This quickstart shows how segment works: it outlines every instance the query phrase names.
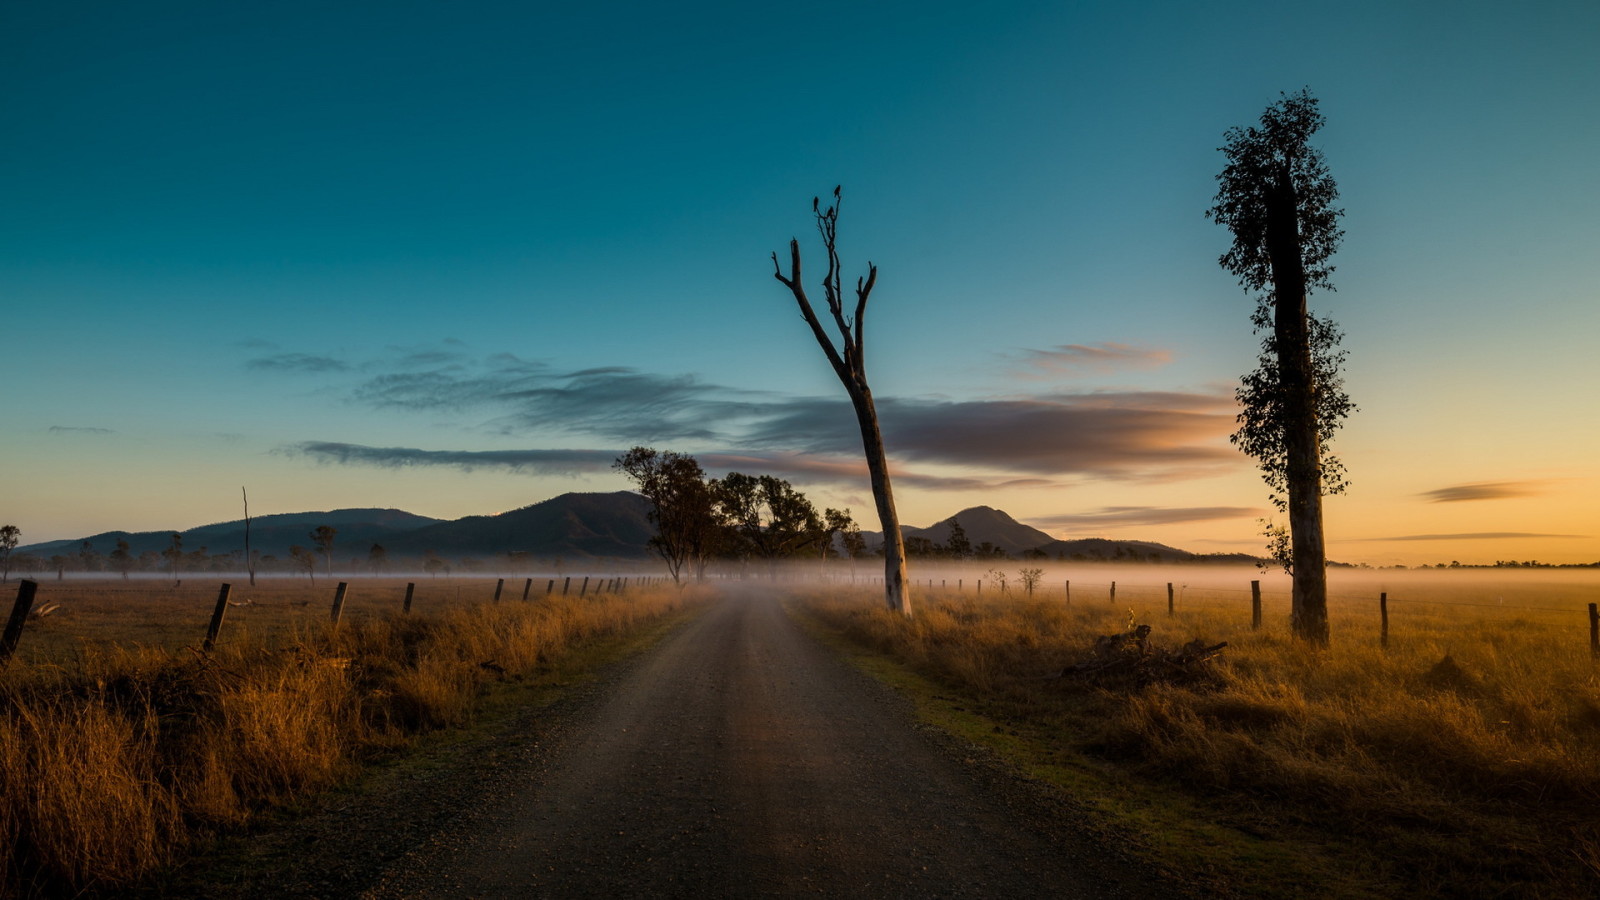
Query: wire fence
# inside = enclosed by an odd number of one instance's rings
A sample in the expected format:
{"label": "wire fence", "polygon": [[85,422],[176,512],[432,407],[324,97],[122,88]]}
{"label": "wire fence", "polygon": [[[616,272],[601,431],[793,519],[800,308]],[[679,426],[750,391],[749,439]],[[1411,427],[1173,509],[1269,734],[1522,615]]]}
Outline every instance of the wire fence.
{"label": "wire fence", "polygon": [[661,584],[667,579],[651,575],[592,574],[511,578],[477,577],[416,580],[365,578],[342,581],[260,577],[254,585],[237,579],[228,581],[133,579],[107,582],[84,579],[46,581],[20,580],[0,640],[0,666],[15,656],[37,662],[114,647],[176,649],[189,646],[205,651],[230,640],[286,641],[315,628],[337,627],[340,623],[390,615],[432,614],[473,605],[531,601],[549,597],[599,598]]}

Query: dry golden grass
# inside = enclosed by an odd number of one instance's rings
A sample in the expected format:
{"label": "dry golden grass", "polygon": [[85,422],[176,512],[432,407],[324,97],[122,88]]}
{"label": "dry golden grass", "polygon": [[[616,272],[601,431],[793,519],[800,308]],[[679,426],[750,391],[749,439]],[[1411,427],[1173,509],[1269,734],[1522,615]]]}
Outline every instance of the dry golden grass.
{"label": "dry golden grass", "polygon": [[278,583],[256,591],[254,605],[230,609],[222,640],[210,655],[198,651],[217,586],[165,596],[97,594],[92,586],[74,585],[68,615],[30,622],[17,658],[0,675],[0,848],[0,895],[69,895],[128,884],[149,873],[206,834],[246,822],[257,812],[331,786],[372,754],[402,745],[419,732],[468,721],[480,690],[491,681],[534,679],[576,647],[629,632],[679,610],[696,597],[667,587],[584,598],[537,595],[522,603],[520,587],[499,605],[475,601],[492,597],[493,582],[468,585],[462,601],[420,582],[413,616],[398,615],[404,584],[353,583],[344,621],[336,629],[327,623],[332,587],[309,594]]}
{"label": "dry golden grass", "polygon": [[[877,596],[812,595],[803,601],[816,616],[859,643],[900,660],[970,701],[989,718],[1043,735],[1060,751],[1081,754],[1118,773],[1181,789],[1226,821],[1254,833],[1357,849],[1376,883],[1407,894],[1461,897],[1562,897],[1600,894],[1600,664],[1590,657],[1584,604],[1597,594],[1594,578],[1492,584],[1450,572],[1450,580],[1394,579],[1389,650],[1379,647],[1375,585],[1348,587],[1331,605],[1334,644],[1327,652],[1312,652],[1288,636],[1282,601],[1259,633],[1249,630],[1249,588],[1234,593],[1189,589],[1175,616],[1167,616],[1165,584],[1119,587],[1117,605],[1107,603],[1107,592],[1073,589],[1074,603],[1065,606],[1061,588],[1032,600],[1010,594],[923,590],[911,621],[878,609]],[[1212,680],[1203,684],[1104,689],[1049,675],[1088,657],[1094,636],[1126,630],[1131,612],[1160,645],[1175,648],[1192,639],[1231,642]]]}

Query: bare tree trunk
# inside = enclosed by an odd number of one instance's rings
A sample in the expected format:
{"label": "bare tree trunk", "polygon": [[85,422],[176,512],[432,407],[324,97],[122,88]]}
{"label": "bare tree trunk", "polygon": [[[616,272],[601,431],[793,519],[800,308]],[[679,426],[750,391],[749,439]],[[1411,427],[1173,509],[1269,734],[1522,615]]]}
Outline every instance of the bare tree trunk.
{"label": "bare tree trunk", "polygon": [[884,447],[871,394],[863,381],[859,391],[850,391],[862,434],[864,450],[876,507],[883,531],[885,562],[885,602],[889,609],[909,615],[912,611],[907,590],[907,572],[903,537],[893,497]]}
{"label": "bare tree trunk", "polygon": [[251,518],[249,513],[248,500],[246,489],[242,485],[241,490],[243,500],[245,527],[244,538],[245,558],[250,586],[256,586],[256,563],[251,551]]}
{"label": "bare tree trunk", "polygon": [[806,294],[801,277],[801,257],[798,240],[791,240],[789,275],[784,275],[775,252],[772,257],[775,277],[791,291],[805,319],[852,401],[859,425],[874,498],[883,531],[885,563],[885,602],[889,609],[909,616],[912,611],[908,587],[903,537],[894,504],[883,441],[875,408],[865,374],[864,319],[867,302],[876,280],[876,267],[869,262],[867,277],[858,280],[855,290],[857,300],[853,316],[844,313],[841,270],[836,244],[840,189],[834,191],[835,204],[823,211],[816,197],[812,206],[828,257],[828,269],[823,282],[831,323],[839,333],[840,343],[837,347],[816,314]]}
{"label": "bare tree trunk", "polygon": [[1278,361],[1286,458],[1286,483],[1292,551],[1292,628],[1297,637],[1319,645],[1329,643],[1326,584],[1326,557],[1322,521],[1322,479],[1320,434],[1306,296],[1307,288],[1296,215],[1297,201],[1286,167],[1280,174],[1268,208],[1268,246],[1274,282],[1274,338]]}

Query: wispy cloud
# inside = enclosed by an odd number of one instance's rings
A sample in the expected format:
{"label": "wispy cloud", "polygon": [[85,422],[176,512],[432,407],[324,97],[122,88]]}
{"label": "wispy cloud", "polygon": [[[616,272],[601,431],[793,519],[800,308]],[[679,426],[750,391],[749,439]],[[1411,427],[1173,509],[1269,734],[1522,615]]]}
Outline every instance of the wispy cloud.
{"label": "wispy cloud", "polygon": [[258,357],[245,361],[246,367],[252,370],[293,373],[310,373],[314,374],[349,371],[352,367],[348,363],[332,357],[298,353],[282,353],[269,356]]}
{"label": "wispy cloud", "polygon": [[1588,535],[1515,532],[1478,532],[1472,533],[1428,534],[1405,535],[1385,537],[1345,539],[1351,541],[1374,542],[1393,541],[1446,541],[1469,540],[1495,540],[1536,538],[1545,539],[1587,539]]}
{"label": "wispy cloud", "polygon": [[[613,366],[567,371],[507,354],[477,359],[452,346],[441,348],[393,348],[391,357],[358,366],[367,375],[346,395],[350,403],[369,407],[472,416],[461,427],[510,437],[598,439],[602,446],[664,445],[695,451],[709,469],[720,465],[716,457],[757,461],[768,471],[857,484],[864,478],[856,418],[846,398],[787,395],[707,383],[691,375],[666,375]],[[1043,395],[962,400],[879,396],[876,404],[900,482],[947,490],[1055,484],[1057,479],[1075,475],[1153,482],[1183,478],[1244,464],[1224,440],[1234,427],[1234,401],[1227,391],[1203,392],[1054,392]],[[488,459],[469,451],[399,451],[397,458],[425,464],[417,453],[461,454],[447,466]],[[286,353],[279,369],[310,368],[315,357]],[[368,461],[359,453],[313,451],[312,455],[351,463]]]}
{"label": "wispy cloud", "polygon": [[1090,375],[1107,375],[1122,371],[1155,369],[1170,363],[1173,357],[1169,350],[1154,348],[1148,348],[1113,342],[1060,345],[1046,350],[1024,349],[1014,358],[1017,364],[1015,374],[1024,378],[1039,378]]}
{"label": "wispy cloud", "polygon": [[111,435],[117,433],[113,429],[98,427],[66,426],[52,425],[47,429],[50,434],[59,435]]}
{"label": "wispy cloud", "polygon": [[[481,451],[423,449],[399,447],[374,447],[350,443],[313,441],[279,447],[276,453],[311,458],[320,462],[393,468],[420,467],[450,467],[467,471],[491,469],[528,474],[576,476],[610,470],[613,461],[626,451],[619,449],[532,449]],[[709,475],[719,477],[733,471],[776,475],[808,483],[833,483],[856,487],[865,486],[868,477],[865,464],[858,459],[824,458],[793,453],[708,452],[695,455]],[[896,468],[892,474],[897,483],[935,490],[975,490],[1014,487],[1042,487],[1054,484],[1045,479],[993,479],[945,476]]]}
{"label": "wispy cloud", "polygon": [[608,470],[620,453],[613,450],[572,450],[552,449],[473,451],[451,450],[425,450],[413,448],[384,448],[333,442],[307,442],[282,448],[280,452],[314,458],[320,461],[394,468],[421,466],[442,466],[470,470],[487,468],[539,474],[574,475]]}
{"label": "wispy cloud", "polygon": [[1510,482],[1482,482],[1459,484],[1424,492],[1418,495],[1436,503],[1504,499],[1536,495],[1543,492],[1543,482],[1533,481],[1512,481]]}
{"label": "wispy cloud", "polygon": [[1264,514],[1264,510],[1246,507],[1195,507],[1173,508],[1138,506],[1113,506],[1082,514],[1068,514],[1030,519],[1030,523],[1043,527],[1066,529],[1092,529],[1104,526],[1160,525],[1189,522],[1258,517]]}

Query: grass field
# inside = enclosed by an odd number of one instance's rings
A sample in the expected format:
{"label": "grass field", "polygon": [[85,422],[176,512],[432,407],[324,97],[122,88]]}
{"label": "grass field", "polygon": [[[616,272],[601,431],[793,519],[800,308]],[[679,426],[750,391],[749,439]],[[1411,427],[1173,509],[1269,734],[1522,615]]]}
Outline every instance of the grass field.
{"label": "grass field", "polygon": [[630,589],[619,593],[521,598],[521,582],[492,604],[494,581],[419,582],[411,616],[400,615],[405,582],[352,581],[341,624],[328,623],[334,584],[268,581],[253,589],[235,587],[227,620],[213,653],[199,650],[217,593],[217,583],[177,588],[126,582],[42,584],[36,604],[61,603],[60,610],[29,623],[16,656],[0,676],[0,896],[69,896],[132,884],[212,834],[244,825],[261,812],[331,786],[354,772],[363,760],[404,746],[420,733],[469,721],[478,697],[498,683],[563,677],[562,662],[580,649],[624,637],[698,602],[697,594],[668,587]]}
{"label": "grass field", "polygon": [[[1034,774],[1064,783],[1149,854],[1250,896],[1580,897],[1600,892],[1600,664],[1589,654],[1586,604],[1600,597],[1596,573],[1504,572],[1344,573],[1334,576],[1331,649],[1312,652],[1287,635],[1287,597],[1268,590],[1264,629],[1251,631],[1248,573],[1146,568],[1134,571],[1074,572],[1070,605],[1062,576],[1029,599],[1012,585],[1002,594],[991,578],[980,598],[969,576],[962,592],[923,585],[910,621],[881,610],[880,596],[866,591],[812,591],[797,600],[812,617],[859,648],[900,668],[879,672],[919,694],[926,711],[1003,753]],[[1151,625],[1154,643],[1174,649],[1193,639],[1230,642],[1211,678],[1192,684],[1098,685],[1053,674],[1090,657],[1095,636],[1124,631],[1133,622]],[[1380,648],[1377,595],[1390,592],[1390,645]],[[1168,616],[1164,575],[1174,581],[1174,615]],[[1109,600],[1109,583],[1120,574],[1117,603]]]}

